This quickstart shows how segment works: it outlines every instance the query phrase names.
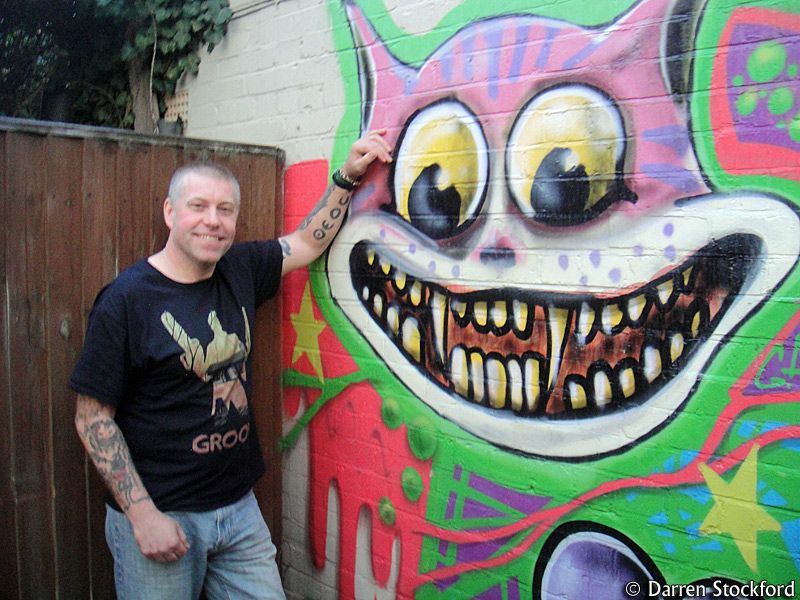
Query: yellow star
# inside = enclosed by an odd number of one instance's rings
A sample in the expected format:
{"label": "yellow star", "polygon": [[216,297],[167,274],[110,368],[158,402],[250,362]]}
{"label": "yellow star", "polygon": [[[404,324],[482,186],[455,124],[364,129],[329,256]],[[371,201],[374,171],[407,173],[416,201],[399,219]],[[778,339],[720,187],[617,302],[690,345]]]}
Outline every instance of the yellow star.
{"label": "yellow star", "polygon": [[757,536],[759,531],[781,531],[781,524],[757,504],[757,454],[759,447],[755,444],[729,484],[707,465],[701,464],[700,469],[714,498],[714,505],[701,525],[700,532],[704,534],[719,533],[727,533],[731,535],[744,559],[753,572],[757,572]]}
{"label": "yellow star", "polygon": [[289,315],[296,334],[296,340],[292,358],[292,365],[305,354],[310,362],[320,381],[324,381],[319,344],[319,336],[326,326],[326,322],[317,320],[314,315],[313,306],[310,290],[310,283],[307,282],[302,298],[299,312]]}

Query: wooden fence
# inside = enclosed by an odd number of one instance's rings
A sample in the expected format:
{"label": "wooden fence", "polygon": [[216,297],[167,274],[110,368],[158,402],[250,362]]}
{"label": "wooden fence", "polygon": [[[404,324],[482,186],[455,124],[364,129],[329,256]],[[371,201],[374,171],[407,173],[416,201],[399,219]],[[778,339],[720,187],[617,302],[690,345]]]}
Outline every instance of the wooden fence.
{"label": "wooden fence", "polygon": [[[3,353],[0,382],[0,595],[13,600],[114,598],[112,567],[104,539],[103,484],[87,461],[73,425],[75,397],[66,384],[81,347],[87,315],[97,292],[126,265],[163,247],[167,233],[161,209],[173,168],[191,160],[212,159],[230,167],[242,184],[242,204],[237,239],[274,238],[282,221],[282,177],[285,155],[278,149],[168,137],[146,136],[114,130],[0,118],[0,262],[2,273],[0,292],[0,331]],[[281,421],[280,394],[280,309],[278,298],[261,310],[255,328],[255,410],[269,471],[256,490],[278,549],[281,535],[281,472],[277,445]]]}

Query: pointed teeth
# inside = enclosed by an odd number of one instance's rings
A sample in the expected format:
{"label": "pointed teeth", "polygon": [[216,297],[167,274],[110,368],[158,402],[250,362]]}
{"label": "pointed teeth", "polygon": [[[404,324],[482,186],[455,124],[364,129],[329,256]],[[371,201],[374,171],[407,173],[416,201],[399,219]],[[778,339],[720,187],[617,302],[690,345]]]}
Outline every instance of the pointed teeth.
{"label": "pointed teeth", "polygon": [[459,319],[463,320],[465,316],[467,308],[467,303],[459,300],[453,299],[451,302],[451,309],[459,318]]}
{"label": "pointed teeth", "polygon": [[400,270],[396,270],[394,274],[394,281],[397,288],[400,292],[404,291],[407,283],[407,274]]}
{"label": "pointed teeth", "polygon": [[669,347],[670,355],[671,360],[673,363],[678,360],[683,353],[685,345],[684,338],[681,333],[674,333],[670,339]]}
{"label": "pointed teeth", "polygon": [[585,388],[583,384],[577,381],[572,380],[567,383],[567,400],[572,410],[577,410],[586,408],[587,404],[587,397]]}
{"label": "pointed teeth", "polygon": [[496,301],[492,304],[492,308],[490,314],[492,322],[498,330],[503,330],[508,320],[508,315],[507,306],[505,301],[499,300],[501,301]]}
{"label": "pointed teeth", "polygon": [[608,304],[603,307],[601,318],[602,325],[604,333],[611,335],[615,329],[619,326],[623,318],[623,312],[617,304]]}
{"label": "pointed teeth", "polygon": [[661,353],[659,349],[649,344],[646,345],[642,354],[642,371],[649,384],[654,381],[661,375],[662,367]]}
{"label": "pointed teeth", "polygon": [[381,271],[385,274],[383,275],[387,275],[389,274],[391,269],[391,265],[388,261],[384,259],[380,259],[379,263]]}
{"label": "pointed teeth", "polygon": [[682,272],[682,277],[683,289],[685,293],[691,291],[691,276],[694,268],[695,267],[691,266],[687,268]]}
{"label": "pointed teeth", "polygon": [[401,328],[401,341],[404,349],[418,364],[421,360],[421,335],[418,320],[412,317],[407,317],[403,322]]}
{"label": "pointed teeth", "polygon": [[626,313],[629,320],[633,323],[637,322],[641,317],[644,312],[647,305],[647,298],[643,293],[638,295],[629,297],[626,303]]}
{"label": "pointed teeth", "polygon": [[542,375],[542,359],[537,357],[526,357],[523,361],[523,389],[525,397],[525,405],[532,414],[538,407],[542,392],[541,373]]}
{"label": "pointed teeth", "polygon": [[398,334],[400,327],[399,310],[396,305],[390,305],[387,310],[386,317],[386,321],[389,328],[395,336]]}
{"label": "pointed teeth", "polygon": [[657,300],[662,307],[667,306],[672,298],[675,288],[673,279],[668,279],[656,287],[656,292]]}
{"label": "pointed teeth", "polygon": [[380,294],[376,294],[373,298],[373,311],[376,316],[381,317],[383,316],[384,301],[382,296]]}
{"label": "pointed teeth", "polygon": [[547,390],[551,389],[557,377],[558,371],[560,367],[563,349],[570,320],[570,310],[562,308],[550,307],[547,310],[547,319],[549,350],[550,362],[547,380]]}
{"label": "pointed teeth", "polygon": [[419,281],[415,281],[412,285],[410,289],[409,294],[410,300],[413,306],[419,306],[422,301],[422,297],[423,291],[422,285]]}
{"label": "pointed teeth", "polygon": [[431,318],[433,325],[434,347],[441,364],[445,364],[445,337],[447,321],[447,299],[443,294],[437,291],[433,291],[430,295],[430,300]]}
{"label": "pointed teeth", "polygon": [[626,399],[631,397],[635,393],[636,389],[635,373],[632,367],[626,367],[619,370],[618,376],[620,389],[623,395]]}
{"label": "pointed teeth", "polygon": [[485,301],[476,301],[473,306],[473,319],[476,325],[477,326],[482,328],[485,327],[488,322],[488,303]]}
{"label": "pointed teeth", "polygon": [[369,265],[370,266],[374,266],[375,262],[376,254],[375,250],[371,248],[370,247],[367,251],[367,261]]}
{"label": "pointed teeth", "polygon": [[576,328],[576,332],[578,339],[581,344],[586,344],[595,321],[595,309],[588,305],[585,301],[581,306],[578,314]]}
{"label": "pointed teeth", "polygon": [[469,379],[470,375],[468,365],[468,359],[466,349],[461,345],[457,345],[451,352],[449,365],[450,373],[450,379],[457,394],[463,397],[468,397],[469,387]]}
{"label": "pointed teeth", "polygon": [[507,396],[507,374],[505,365],[498,357],[490,356],[485,360],[486,386],[488,394],[489,405],[494,408],[501,409],[506,406]]}
{"label": "pointed teeth", "polygon": [[607,373],[603,370],[597,370],[592,378],[593,396],[594,402],[597,407],[603,407],[609,404],[612,399],[612,391],[611,382]]}
{"label": "pointed teeth", "polygon": [[527,303],[514,298],[512,302],[512,311],[514,328],[519,332],[525,332],[527,329],[529,317],[529,307]]}
{"label": "pointed teeth", "polygon": [[521,364],[518,357],[510,356],[507,362],[508,384],[511,406],[514,411],[520,412],[524,406],[523,377]]}
{"label": "pointed teeth", "polygon": [[477,403],[482,403],[485,395],[484,378],[484,363],[482,354],[478,350],[474,350],[469,353],[469,369],[470,379],[472,383],[472,393],[473,401]]}

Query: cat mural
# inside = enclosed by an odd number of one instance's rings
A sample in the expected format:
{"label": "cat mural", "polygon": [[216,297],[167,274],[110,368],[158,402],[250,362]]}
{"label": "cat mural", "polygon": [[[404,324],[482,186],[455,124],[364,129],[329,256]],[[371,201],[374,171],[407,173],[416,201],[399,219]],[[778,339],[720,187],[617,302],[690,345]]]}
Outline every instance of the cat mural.
{"label": "cat mural", "polygon": [[[339,335],[365,374],[364,387],[335,399],[310,423],[312,538],[324,530],[331,483],[343,494],[369,464],[343,450],[331,423],[357,415],[370,425],[352,436],[379,439],[383,463],[375,501],[342,500],[339,520],[341,597],[498,598],[648,598],[648,587],[695,583],[706,588],[764,578],[777,585],[797,576],[798,500],[782,477],[797,448],[779,443],[798,438],[797,419],[782,411],[797,399],[785,386],[768,397],[745,393],[754,372],[727,368],[723,349],[733,353],[740,331],[792,274],[800,252],[800,222],[790,196],[759,188],[718,188],[698,164],[698,137],[726,132],[693,132],[690,123],[694,46],[706,8],[704,2],[641,0],[608,24],[586,27],[534,15],[508,15],[469,22],[415,67],[395,59],[359,6],[344,4],[358,62],[363,130],[386,128],[395,163],[372,170],[354,196],[350,215],[326,259],[326,280],[315,280],[321,305],[328,285],[336,308],[357,333]],[[799,96],[797,27],[786,43],[785,76],[775,84]],[[769,33],[749,38],[753,55],[782,37]],[[775,405],[775,417],[747,419],[750,408]],[[762,342],[750,358],[757,362],[781,346]],[[364,561],[365,531],[380,539]],[[788,124],[774,135],[789,135],[797,153],[800,139]],[[333,470],[320,461],[333,455],[345,465]],[[756,470],[765,455],[775,470]],[[780,518],[762,505],[786,509]]]}

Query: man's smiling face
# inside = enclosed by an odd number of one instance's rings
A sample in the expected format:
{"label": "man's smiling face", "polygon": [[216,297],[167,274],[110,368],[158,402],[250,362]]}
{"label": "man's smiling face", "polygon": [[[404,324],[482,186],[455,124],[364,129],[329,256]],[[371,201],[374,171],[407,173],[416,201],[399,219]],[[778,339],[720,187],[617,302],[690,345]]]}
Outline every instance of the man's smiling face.
{"label": "man's smiling face", "polygon": [[169,237],[172,244],[186,262],[202,269],[213,268],[230,247],[234,240],[239,209],[236,202],[232,185],[226,180],[196,173],[187,174],[178,199],[168,199],[164,207],[165,221],[170,231]]}

